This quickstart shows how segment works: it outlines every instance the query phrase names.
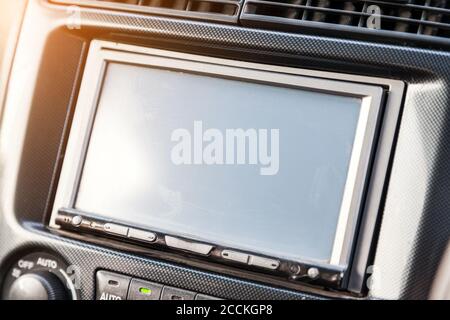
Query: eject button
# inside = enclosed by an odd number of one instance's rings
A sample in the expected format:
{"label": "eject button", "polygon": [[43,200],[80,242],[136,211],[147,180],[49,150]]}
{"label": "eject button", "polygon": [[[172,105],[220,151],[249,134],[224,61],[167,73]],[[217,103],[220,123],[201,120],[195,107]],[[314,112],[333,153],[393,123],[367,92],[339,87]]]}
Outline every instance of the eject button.
{"label": "eject button", "polygon": [[169,236],[165,236],[165,241],[167,246],[174,248],[192,252],[204,255],[208,255],[214,247],[211,245],[200,243],[185,240]]}
{"label": "eject button", "polygon": [[111,223],[107,223],[105,224],[104,225],[104,231],[111,234],[121,236],[127,236],[128,232],[128,227],[127,227],[120,225]]}
{"label": "eject button", "polygon": [[264,257],[253,255],[248,254],[241,252],[230,250],[223,250],[221,254],[222,258],[232,261],[241,263],[246,264],[250,266],[254,266],[267,269],[274,270],[278,269],[280,262],[279,260]]}
{"label": "eject button", "polygon": [[153,242],[155,241],[157,237],[155,233],[147,231],[137,229],[129,228],[128,235],[129,238],[131,239],[143,241],[148,242]]}

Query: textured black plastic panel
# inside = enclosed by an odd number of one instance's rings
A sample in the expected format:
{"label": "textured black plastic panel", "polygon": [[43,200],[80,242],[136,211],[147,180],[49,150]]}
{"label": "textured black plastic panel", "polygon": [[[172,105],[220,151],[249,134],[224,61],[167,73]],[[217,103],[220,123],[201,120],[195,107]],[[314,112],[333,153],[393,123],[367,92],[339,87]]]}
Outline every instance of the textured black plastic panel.
{"label": "textured black plastic panel", "polygon": [[[173,47],[185,51],[193,51],[248,60],[318,69],[401,79],[408,83],[408,87],[383,217],[375,263],[374,285],[371,296],[378,298],[426,298],[441,255],[450,237],[450,146],[450,53],[396,46],[302,35],[298,35],[228,26],[113,12],[108,13],[88,9],[82,12],[82,28],[78,32],[97,37],[110,38],[119,37],[123,41],[163,47]],[[22,221],[21,212],[16,212],[7,205],[15,194],[11,188],[18,185],[0,179],[2,187],[2,203],[0,215],[0,256],[2,260],[17,248],[28,246],[43,246],[59,252],[68,262],[82,266],[82,298],[93,298],[94,269],[98,268],[114,270],[160,282],[227,298],[310,298],[310,296],[189,269],[136,256],[52,236],[43,231],[37,233],[31,229],[25,229],[16,219]],[[30,7],[30,16],[43,15],[52,20],[65,17],[65,10],[55,7],[45,9],[35,4]],[[21,128],[6,127],[1,132],[21,132]],[[3,170],[15,169],[7,160],[3,159]],[[25,32],[31,35],[36,31],[29,27]]]}
{"label": "textured black plastic panel", "polygon": [[45,211],[47,203],[42,200],[48,197],[55,168],[60,160],[58,156],[69,108],[76,99],[78,84],[81,76],[84,54],[87,45],[83,39],[62,32],[55,32],[49,35],[48,42],[42,59],[32,103],[25,142],[21,159],[15,206],[16,212],[20,212],[22,218],[38,221],[42,221],[42,215],[37,214]]}
{"label": "textured black plastic panel", "polygon": [[[95,272],[100,269],[113,271],[173,286],[228,299],[258,299],[262,300],[285,299],[320,299],[320,297],[309,294],[305,294],[283,289],[278,289],[220,275],[195,270],[146,258],[140,258],[130,254],[124,253],[66,239],[63,240],[40,229],[38,224],[25,224],[26,229],[33,232],[20,240],[26,245],[20,247],[21,251],[38,250],[42,248],[51,252],[55,252],[72,265],[80,267],[81,273],[81,299],[95,299]],[[13,233],[8,233],[10,237],[17,236]]]}

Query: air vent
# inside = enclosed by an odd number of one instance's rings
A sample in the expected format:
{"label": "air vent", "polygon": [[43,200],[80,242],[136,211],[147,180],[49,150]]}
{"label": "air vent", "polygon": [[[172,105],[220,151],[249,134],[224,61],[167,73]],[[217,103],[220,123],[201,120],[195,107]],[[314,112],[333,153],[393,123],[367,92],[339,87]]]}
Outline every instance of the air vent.
{"label": "air vent", "polygon": [[450,0],[408,0],[386,1],[340,0],[280,0],[274,1],[246,0],[241,18],[244,24],[256,24],[260,26],[265,23],[273,25],[297,27],[306,26],[310,28],[324,28],[338,30],[358,31],[370,29],[375,29],[398,32],[406,34],[414,34],[446,38],[450,38]]}
{"label": "air vent", "polygon": [[214,20],[233,23],[237,22],[243,0],[49,0],[55,3],[75,5],[90,7],[106,8],[110,9],[126,11],[142,12],[151,14],[162,15],[179,16],[199,19]]}

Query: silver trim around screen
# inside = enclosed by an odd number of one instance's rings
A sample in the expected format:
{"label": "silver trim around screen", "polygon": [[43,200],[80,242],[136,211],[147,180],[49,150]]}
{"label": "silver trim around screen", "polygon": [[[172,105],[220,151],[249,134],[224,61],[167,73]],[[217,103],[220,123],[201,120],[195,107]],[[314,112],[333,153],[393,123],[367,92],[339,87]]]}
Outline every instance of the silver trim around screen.
{"label": "silver trim around screen", "polygon": [[388,82],[377,82],[377,78],[361,77],[284,67],[242,62],[141,47],[94,40],[91,44],[68,142],[65,157],[60,176],[50,220],[50,227],[59,228],[55,221],[59,208],[74,208],[83,166],[106,69],[108,63],[128,64],[182,71],[218,77],[291,87],[344,96],[361,98],[362,102],[351,158],[336,230],[332,253],[329,263],[332,266],[346,267],[349,262],[364,191],[367,180],[367,175],[380,116],[384,92],[383,86]]}

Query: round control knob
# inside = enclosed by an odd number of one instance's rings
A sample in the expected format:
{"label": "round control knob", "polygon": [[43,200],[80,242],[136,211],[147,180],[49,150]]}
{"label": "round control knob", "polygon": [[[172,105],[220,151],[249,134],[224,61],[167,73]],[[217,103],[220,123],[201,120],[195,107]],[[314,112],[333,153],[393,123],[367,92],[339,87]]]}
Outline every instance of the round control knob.
{"label": "round control knob", "polygon": [[64,285],[58,277],[49,271],[44,271],[42,272],[33,272],[22,275],[13,282],[6,297],[10,300],[63,300],[67,298],[67,293]]}

